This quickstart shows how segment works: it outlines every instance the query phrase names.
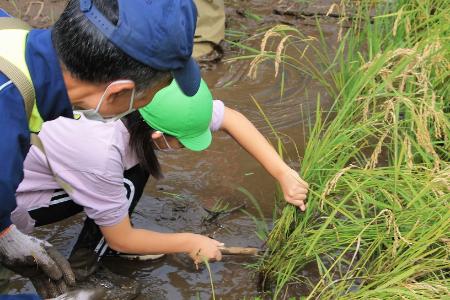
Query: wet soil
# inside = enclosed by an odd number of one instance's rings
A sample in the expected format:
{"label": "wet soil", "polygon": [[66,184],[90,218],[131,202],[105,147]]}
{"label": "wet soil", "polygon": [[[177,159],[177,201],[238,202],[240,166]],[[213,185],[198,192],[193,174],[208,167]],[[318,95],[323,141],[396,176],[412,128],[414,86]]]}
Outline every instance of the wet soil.
{"label": "wet soil", "polygon": [[[301,163],[296,150],[301,154],[307,136],[308,126],[313,120],[317,102],[317,93],[321,94],[322,104],[325,108],[331,101],[325,92],[309,78],[294,70],[284,69],[284,94],[280,96],[281,76],[275,77],[273,62],[266,62],[260,65],[255,80],[248,77],[249,61],[231,59],[246,53],[232,44],[237,41],[259,49],[263,32],[277,24],[288,24],[296,27],[308,36],[318,37],[319,33],[315,25],[314,15],[322,15],[328,11],[332,1],[325,0],[315,1],[243,0],[226,0],[227,24],[227,40],[232,42],[225,45],[225,56],[222,62],[203,69],[203,76],[212,90],[214,97],[223,100],[226,105],[245,114],[271,142],[275,142],[271,128],[253,102],[252,97],[258,102],[274,128],[282,134],[287,150],[284,157],[294,169],[299,169]],[[247,202],[247,210],[253,214],[257,214],[250,201],[236,188],[244,186],[258,201],[266,218],[266,222],[270,224],[275,203],[276,185],[274,179],[227,135],[219,133],[214,136],[212,146],[201,153],[185,151],[160,155],[165,178],[158,181],[150,180],[133,217],[133,222],[137,226],[165,232],[186,231],[210,234],[229,246],[262,247],[263,243],[255,234],[256,227],[252,219],[240,211],[220,219],[217,224],[206,227],[201,224],[207,214],[203,207],[210,208],[219,200],[227,202],[231,208]],[[113,271],[134,278],[142,284],[143,290],[139,299],[210,299],[212,295],[208,272],[205,267],[197,271],[189,258],[182,255],[170,255],[155,262],[133,262],[114,259],[105,262]],[[256,261],[252,257],[225,256],[222,262],[211,263],[211,270],[217,299],[248,299],[259,295],[257,274],[245,266]],[[64,7],[65,1],[52,0],[40,1],[0,0],[0,7],[38,27],[46,27],[53,23]],[[83,216],[79,215],[60,223],[38,229],[36,235],[48,239],[67,256],[81,228]],[[321,18],[321,24],[324,35],[332,50],[336,42],[339,29],[333,18]],[[33,291],[31,284],[18,276],[14,276],[9,293]],[[309,276],[306,269],[302,275]],[[276,49],[276,44],[271,44],[272,49]],[[289,10],[297,13],[284,13]],[[312,270],[310,276],[315,276]]]}

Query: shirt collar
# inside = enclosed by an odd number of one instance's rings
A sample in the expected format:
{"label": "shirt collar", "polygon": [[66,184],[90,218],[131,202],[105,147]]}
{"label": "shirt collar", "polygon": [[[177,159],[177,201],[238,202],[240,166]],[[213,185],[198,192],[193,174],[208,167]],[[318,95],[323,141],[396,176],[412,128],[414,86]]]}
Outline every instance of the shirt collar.
{"label": "shirt collar", "polygon": [[65,85],[59,60],[53,45],[51,35],[53,30],[49,29],[36,29],[29,32],[27,40],[25,57],[35,90],[38,109],[40,114],[44,121],[55,119],[60,116],[73,118],[72,109]]}

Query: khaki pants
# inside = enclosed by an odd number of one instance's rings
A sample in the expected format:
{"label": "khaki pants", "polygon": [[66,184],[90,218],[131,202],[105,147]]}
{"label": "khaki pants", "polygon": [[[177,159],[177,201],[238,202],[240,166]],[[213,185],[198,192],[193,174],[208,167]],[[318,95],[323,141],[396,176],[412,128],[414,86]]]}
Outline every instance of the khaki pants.
{"label": "khaki pants", "polygon": [[2,294],[6,289],[8,287],[10,278],[14,275],[14,273],[8,269],[4,267],[0,263],[0,294]]}
{"label": "khaki pants", "polygon": [[218,45],[224,38],[225,24],[225,19],[224,0],[194,0],[196,4],[198,13],[197,27],[194,40],[194,49],[193,56],[196,58],[210,53],[213,49],[214,45]]}

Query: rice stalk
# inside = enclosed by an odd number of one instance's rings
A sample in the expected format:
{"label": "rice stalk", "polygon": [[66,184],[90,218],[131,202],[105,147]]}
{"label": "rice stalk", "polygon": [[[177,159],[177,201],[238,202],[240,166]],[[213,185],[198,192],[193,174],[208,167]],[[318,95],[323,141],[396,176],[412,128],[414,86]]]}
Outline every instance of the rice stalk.
{"label": "rice stalk", "polygon": [[[304,285],[309,288],[308,299],[440,299],[450,293],[449,247],[450,219],[449,112],[450,108],[448,83],[450,62],[449,23],[450,7],[440,0],[400,0],[395,2],[358,2],[351,7],[355,12],[350,29],[342,34],[339,46],[332,57],[322,33],[320,39],[312,39],[302,34],[300,30],[286,26],[276,27],[266,36],[252,64],[256,65],[264,60],[274,60],[276,75],[281,65],[303,72],[319,82],[336,99],[330,112],[325,114],[318,109],[311,128],[301,167],[301,175],[310,183],[309,206],[304,214],[288,204],[277,219],[267,241],[268,251],[258,267],[272,285],[273,299],[285,295],[286,286]],[[299,274],[309,264],[314,264],[320,276],[316,281]],[[266,45],[271,38],[281,39],[276,50],[271,52]],[[297,56],[286,55],[287,47],[296,50]],[[370,16],[374,9],[377,13],[375,17]]]}

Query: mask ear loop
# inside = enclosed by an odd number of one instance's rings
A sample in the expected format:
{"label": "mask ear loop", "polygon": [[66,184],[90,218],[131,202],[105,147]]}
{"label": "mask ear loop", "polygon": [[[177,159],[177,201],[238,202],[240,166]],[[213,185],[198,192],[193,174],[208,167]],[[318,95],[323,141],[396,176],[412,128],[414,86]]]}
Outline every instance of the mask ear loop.
{"label": "mask ear loop", "polygon": [[[134,82],[130,80],[118,80],[110,83],[106,88],[100,99],[100,100],[95,109],[95,112],[98,113],[102,103],[108,90],[112,85],[120,83],[123,83]],[[129,108],[128,110],[132,109],[134,105],[135,89],[136,88],[133,88]]]}
{"label": "mask ear loop", "polygon": [[165,137],[164,133],[162,133],[162,136],[166,144],[167,148],[167,149],[172,150],[173,149],[170,145]]}
{"label": "mask ear loop", "polygon": [[156,147],[157,149],[157,150],[161,151],[162,150],[159,146],[154,140],[153,143]]}
{"label": "mask ear loop", "polygon": [[[152,142],[154,146],[155,145],[157,149],[157,150],[161,151],[162,150],[159,146],[157,142],[156,143],[155,139],[152,138]],[[155,130],[154,133],[163,133],[157,130]]]}
{"label": "mask ear loop", "polygon": [[[158,130],[156,130],[155,133],[159,133],[161,134],[167,148],[165,149],[169,149],[171,150],[173,149],[170,145],[165,137],[165,134],[162,132]],[[157,144],[154,140],[153,143],[154,145],[155,143],[155,147],[156,146],[158,150],[163,151],[165,150],[160,148],[162,147],[159,147],[158,142]]]}
{"label": "mask ear loop", "polygon": [[111,85],[112,83],[109,85],[108,85],[101,97],[100,100],[97,105],[95,109],[95,113],[99,113],[99,108],[100,110],[101,104],[102,104],[105,97],[106,93],[108,89]]}
{"label": "mask ear loop", "polygon": [[128,111],[132,110],[133,109],[134,109],[135,93],[135,87],[134,89],[133,87],[131,96],[130,105]]}

